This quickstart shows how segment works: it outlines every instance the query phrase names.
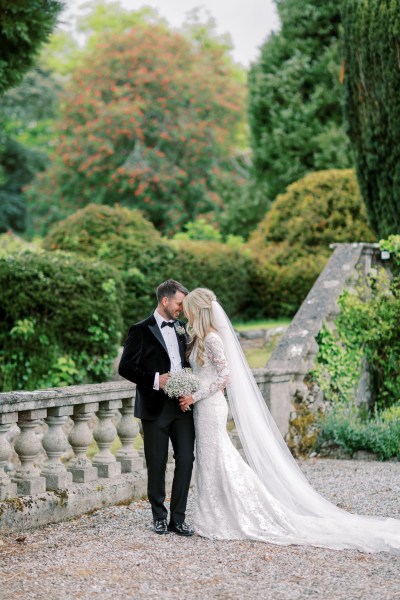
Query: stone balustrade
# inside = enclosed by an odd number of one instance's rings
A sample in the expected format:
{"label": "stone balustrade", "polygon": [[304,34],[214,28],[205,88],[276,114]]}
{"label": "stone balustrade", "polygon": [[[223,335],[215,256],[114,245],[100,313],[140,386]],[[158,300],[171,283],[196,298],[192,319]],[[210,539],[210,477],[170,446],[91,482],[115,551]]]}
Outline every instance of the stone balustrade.
{"label": "stone balustrade", "polygon": [[[138,420],[134,418],[135,385],[124,380],[99,384],[73,386],[27,392],[19,391],[0,393],[0,531],[5,532],[21,530],[30,527],[63,520],[103,506],[120,503],[128,503],[145,495],[147,479],[142,449],[137,450],[135,441],[140,432]],[[13,447],[10,443],[8,434],[15,423],[20,429]],[[258,368],[256,377],[262,391],[266,388],[262,370]],[[167,470],[167,484],[171,483],[173,466],[172,451]],[[95,440],[98,450],[92,459],[88,458],[88,449]],[[18,459],[15,470],[8,471],[11,457],[16,455]],[[110,450],[118,437],[121,445],[115,454]],[[65,425],[69,418],[71,427],[68,434]],[[67,448],[70,459],[65,461]]]}
{"label": "stone balustrade", "polygon": [[[74,386],[29,392],[12,392],[0,394],[0,500],[17,496],[36,495],[51,490],[69,489],[74,483],[87,483],[93,481],[116,478],[122,474],[143,470],[143,461],[133,444],[139,433],[139,425],[133,415],[135,386],[127,381],[92,385]],[[18,425],[20,432],[13,447],[21,463],[10,478],[5,469],[12,449],[7,438],[7,433],[14,422]],[[69,443],[75,457],[66,466],[61,459]],[[37,467],[36,459],[42,447],[48,458],[41,470]],[[99,449],[92,461],[87,457],[87,451],[94,439]],[[48,427],[41,442],[36,432],[37,426],[44,420]],[[115,457],[111,452],[111,447],[117,435],[122,443]],[[73,426],[67,438],[63,427],[69,416],[73,420]],[[87,422],[94,415],[98,416],[98,423],[93,432]],[[118,410],[121,416],[116,427],[114,420]]]}

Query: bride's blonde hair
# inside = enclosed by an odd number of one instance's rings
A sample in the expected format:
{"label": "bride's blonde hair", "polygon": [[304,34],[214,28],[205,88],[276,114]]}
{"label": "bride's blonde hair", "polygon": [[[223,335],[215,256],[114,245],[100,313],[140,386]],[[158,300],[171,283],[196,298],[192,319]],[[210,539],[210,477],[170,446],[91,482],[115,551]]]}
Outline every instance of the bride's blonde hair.
{"label": "bride's blonde hair", "polygon": [[186,317],[192,321],[189,330],[191,338],[188,347],[188,355],[195,346],[197,352],[196,359],[202,365],[204,362],[204,341],[207,334],[210,330],[217,330],[213,320],[212,309],[212,301],[216,300],[215,294],[210,290],[206,288],[196,288],[183,298],[183,310]]}

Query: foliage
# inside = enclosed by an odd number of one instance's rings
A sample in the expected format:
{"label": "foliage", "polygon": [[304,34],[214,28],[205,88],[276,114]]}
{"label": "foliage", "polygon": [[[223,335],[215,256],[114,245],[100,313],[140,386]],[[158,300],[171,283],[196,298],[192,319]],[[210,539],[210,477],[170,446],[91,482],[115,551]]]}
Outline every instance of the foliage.
{"label": "foliage", "polygon": [[355,175],[352,170],[329,170],[310,174],[288,187],[286,193],[279,196],[269,211],[251,236],[248,244],[257,264],[257,275],[255,281],[255,286],[266,316],[293,315],[300,305],[331,254],[330,244],[336,242],[373,241],[374,237],[367,224],[365,209],[359,192]]}
{"label": "foliage", "polygon": [[169,242],[174,247],[178,257],[177,263],[171,267],[171,276],[180,280],[190,290],[196,287],[207,287],[213,290],[230,318],[247,317],[253,316],[261,310],[257,303],[257,299],[253,299],[252,285],[253,262],[249,255],[240,248],[219,242],[213,241],[203,241],[188,240]]}
{"label": "foliage", "polygon": [[380,236],[387,236],[391,233],[398,233],[400,229],[400,107],[399,89],[400,85],[399,45],[400,19],[399,3],[395,0],[370,0],[366,3],[355,0],[344,0],[342,9],[344,34],[345,86],[345,111],[348,131],[354,150],[360,187],[372,227]]}
{"label": "foliage", "polygon": [[19,252],[30,249],[32,250],[39,249],[38,243],[37,241],[30,243],[21,238],[9,231],[8,232],[0,235],[0,256],[5,256],[12,253]]}
{"label": "foliage", "polygon": [[104,35],[109,33],[122,34],[131,28],[140,25],[163,22],[155,10],[150,7],[144,7],[134,11],[126,9],[117,1],[109,2],[105,0],[92,0],[84,3],[85,12],[77,16],[72,30],[58,29],[50,36],[49,42],[42,51],[39,62],[51,70],[63,76],[69,76],[75,71],[77,66],[84,61],[84,53],[82,47],[86,50],[89,48],[93,50],[101,42]]}
{"label": "foliage", "polygon": [[313,377],[317,382],[324,395],[325,400],[332,404],[336,403],[351,404],[356,395],[360,377],[364,353],[362,344],[357,344],[348,338],[346,329],[338,328],[333,331],[324,325],[318,335],[317,340],[319,350],[313,373]]}
{"label": "foliage", "polygon": [[[367,286],[359,286],[354,292],[344,291],[339,300],[341,312],[336,320],[334,330],[322,329],[318,339],[319,350],[313,375],[329,404],[325,417],[322,422],[321,441],[332,440],[344,447],[349,452],[364,449],[377,453],[380,458],[400,455],[399,428],[400,377],[398,366],[400,362],[400,236],[394,236],[389,240],[381,241],[381,249],[390,247],[394,255],[394,276],[391,281],[384,269],[372,271]],[[358,383],[363,370],[367,367],[369,372],[370,401],[356,406]]]}
{"label": "foliage", "polygon": [[0,257],[0,389],[4,391],[15,389],[33,389],[77,383],[103,381],[110,376],[121,333],[121,321],[119,302],[123,290],[117,271],[106,264],[84,260],[74,255],[24,251]]}
{"label": "foliage", "polygon": [[400,456],[400,406],[394,406],[384,410],[368,420],[363,420],[355,407],[352,408],[342,404],[332,406],[325,416],[319,439],[319,445],[325,441],[334,441],[351,455],[358,450],[365,450],[376,454],[380,460],[384,460]]}
{"label": "foliage", "polygon": [[333,0],[322,2],[315,0],[280,0],[276,3],[281,23],[280,31],[271,35],[262,47],[260,57],[251,67],[249,75],[249,106],[248,110],[254,166],[254,177],[262,199],[259,204],[259,219],[278,194],[283,192],[287,186],[311,171],[335,168],[346,168],[352,165],[349,143],[345,134],[342,121],[339,48],[340,4]]}
{"label": "foliage", "polygon": [[188,222],[184,227],[185,231],[176,233],[174,236],[174,239],[179,240],[201,240],[220,241],[222,240],[222,236],[219,230],[214,226],[207,221],[204,217],[199,217],[196,221],[192,222]]}
{"label": "foliage", "polygon": [[169,272],[176,259],[176,253],[161,236],[150,222],[146,220],[139,211],[118,206],[110,207],[102,205],[90,204],[64,220],[54,225],[43,241],[44,248],[50,250],[61,250],[80,253],[85,256],[108,262],[120,271],[126,290],[122,310],[125,332],[132,323],[148,315],[155,305],[155,291],[158,284],[170,277]]}
{"label": "foliage", "polygon": [[386,251],[390,253],[392,262],[392,269],[397,277],[400,276],[400,234],[393,234],[388,237],[388,239],[380,240],[379,244],[382,251]]}
{"label": "foliage", "polygon": [[[233,74],[233,70],[218,46],[203,52],[184,36],[167,30],[163,25],[138,25],[126,31],[104,34],[95,47],[84,50],[84,58],[74,73],[65,99],[60,124],[60,140],[53,163],[44,175],[39,176],[29,193],[37,216],[41,216],[44,224],[67,215],[91,202],[109,205],[117,203],[142,210],[160,230],[173,234],[186,222],[222,206],[222,199],[216,191],[215,179],[231,168],[229,158],[233,152],[244,115],[244,86]],[[51,215],[48,210],[50,203],[54,207]]]}
{"label": "foliage", "polygon": [[53,227],[43,241],[44,247],[49,250],[59,249],[78,252],[90,257],[107,261],[119,269],[126,288],[125,298],[122,310],[124,318],[124,327],[126,332],[132,323],[147,316],[154,309],[156,301],[155,292],[157,285],[168,278],[178,279],[188,288],[204,286],[206,282],[218,295],[231,316],[246,314],[251,294],[250,287],[252,261],[240,248],[218,242],[184,241],[184,242],[164,240],[151,223],[147,221],[139,211],[132,211],[123,207],[110,207],[91,204]]}
{"label": "foliage", "polygon": [[27,224],[26,202],[23,196],[23,188],[31,182],[37,172],[44,169],[47,163],[47,154],[51,151],[52,121],[57,111],[59,86],[49,73],[40,68],[35,68],[28,72],[19,86],[6,92],[0,100],[0,120],[1,124],[0,139],[0,232],[11,230],[21,232],[25,231]]}
{"label": "foliage", "polygon": [[1,0],[0,7],[0,46],[2,50],[0,65],[0,94],[4,93],[7,89],[18,84],[27,70],[31,67],[41,45],[47,40],[57,21],[58,16],[64,4],[57,0],[31,0],[27,2],[15,2],[15,0]]}

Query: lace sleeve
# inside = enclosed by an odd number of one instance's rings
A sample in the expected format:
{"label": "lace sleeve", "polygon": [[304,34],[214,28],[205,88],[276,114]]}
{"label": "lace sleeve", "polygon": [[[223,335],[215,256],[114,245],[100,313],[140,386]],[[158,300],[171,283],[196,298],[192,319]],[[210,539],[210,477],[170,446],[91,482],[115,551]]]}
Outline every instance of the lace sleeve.
{"label": "lace sleeve", "polygon": [[216,370],[216,375],[214,380],[210,382],[204,387],[200,387],[200,389],[192,395],[193,399],[195,403],[214,394],[219,391],[222,391],[229,383],[230,375],[227,361],[225,355],[222,341],[219,335],[213,332],[208,334],[205,340],[205,350],[207,357],[214,366]]}

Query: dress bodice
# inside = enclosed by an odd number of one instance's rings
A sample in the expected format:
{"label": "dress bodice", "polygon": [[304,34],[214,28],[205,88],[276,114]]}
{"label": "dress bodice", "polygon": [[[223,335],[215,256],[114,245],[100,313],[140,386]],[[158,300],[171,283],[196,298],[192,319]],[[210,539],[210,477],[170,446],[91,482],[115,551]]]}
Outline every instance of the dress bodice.
{"label": "dress bodice", "polygon": [[194,350],[191,355],[189,360],[194,373],[199,376],[200,384],[200,389],[192,395],[193,399],[195,403],[213,395],[218,392],[223,390],[229,383],[229,370],[221,338],[216,332],[209,332],[206,336],[204,342],[205,344],[204,361],[201,365],[196,359],[196,351]]}

